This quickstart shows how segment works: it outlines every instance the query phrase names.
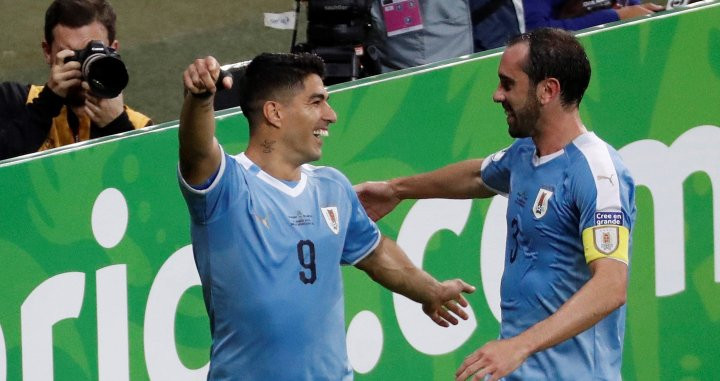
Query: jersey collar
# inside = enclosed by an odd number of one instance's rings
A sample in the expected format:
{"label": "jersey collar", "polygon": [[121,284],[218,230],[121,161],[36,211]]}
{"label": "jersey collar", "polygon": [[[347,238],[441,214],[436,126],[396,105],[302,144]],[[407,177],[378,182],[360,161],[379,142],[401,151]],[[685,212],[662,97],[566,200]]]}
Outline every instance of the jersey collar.
{"label": "jersey collar", "polygon": [[234,157],[247,171],[256,175],[261,180],[271,186],[288,195],[288,196],[295,197],[301,194],[306,186],[307,182],[307,176],[302,170],[300,174],[300,180],[293,187],[273,177],[264,171],[247,157],[244,152],[243,152]]}

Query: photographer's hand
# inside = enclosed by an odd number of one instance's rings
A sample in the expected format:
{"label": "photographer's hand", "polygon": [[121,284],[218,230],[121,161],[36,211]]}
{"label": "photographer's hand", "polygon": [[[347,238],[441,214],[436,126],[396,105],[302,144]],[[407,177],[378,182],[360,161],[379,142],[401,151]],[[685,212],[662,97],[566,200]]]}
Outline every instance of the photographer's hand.
{"label": "photographer's hand", "polygon": [[53,61],[51,66],[51,70],[47,85],[55,94],[63,98],[66,98],[70,89],[81,85],[81,64],[76,61],[64,62],[67,57],[72,57],[75,53],[71,50],[63,50],[58,52]]}
{"label": "photographer's hand", "polygon": [[93,95],[89,89],[87,82],[83,82],[82,85],[85,91],[85,103],[84,110],[86,114],[92,120],[94,124],[101,128],[105,127],[124,112],[124,104],[122,92],[119,96],[113,98],[100,98]]}
{"label": "photographer's hand", "polygon": [[619,19],[623,20],[631,18],[646,16],[653,14],[660,11],[664,10],[664,7],[653,3],[645,3],[645,4],[626,6],[616,9],[615,10],[618,14]]}

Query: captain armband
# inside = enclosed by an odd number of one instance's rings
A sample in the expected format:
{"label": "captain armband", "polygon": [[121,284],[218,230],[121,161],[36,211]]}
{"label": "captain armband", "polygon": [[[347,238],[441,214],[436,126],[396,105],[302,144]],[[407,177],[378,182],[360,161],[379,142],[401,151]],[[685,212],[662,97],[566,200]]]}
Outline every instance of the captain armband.
{"label": "captain armband", "polygon": [[629,231],[627,227],[618,225],[600,225],[587,228],[582,233],[582,238],[586,263],[589,263],[597,259],[604,258],[610,258],[621,261],[627,264],[629,263]]}

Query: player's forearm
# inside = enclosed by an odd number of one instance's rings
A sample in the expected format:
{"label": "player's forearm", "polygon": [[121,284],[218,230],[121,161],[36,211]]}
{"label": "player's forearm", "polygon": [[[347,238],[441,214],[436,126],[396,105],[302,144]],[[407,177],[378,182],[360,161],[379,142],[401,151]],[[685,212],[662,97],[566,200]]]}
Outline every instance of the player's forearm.
{"label": "player's forearm", "polygon": [[398,199],[415,199],[438,198],[460,199],[489,197],[493,195],[483,184],[480,175],[482,159],[472,159],[448,165],[437,170],[413,176],[393,179],[390,183]]}
{"label": "player's forearm", "polygon": [[427,302],[433,298],[440,285],[432,276],[415,266],[395,242],[384,237],[372,255],[357,264],[357,267],[364,271],[375,281],[393,292],[404,295],[410,299],[420,303]]}
{"label": "player's forearm", "polygon": [[179,132],[179,137],[181,154],[185,153],[197,155],[211,151],[215,129],[213,102],[212,97],[208,98],[198,98],[191,95],[187,95],[184,101],[180,117]]}
{"label": "player's forearm", "polygon": [[549,348],[581,333],[590,328],[618,308],[625,304],[627,292],[627,265],[610,259],[604,259],[593,262],[605,261],[602,269],[596,270],[592,278],[572,297],[552,315],[516,337],[528,351],[529,354]]}
{"label": "player's forearm", "polygon": [[208,98],[200,98],[190,95],[186,95],[180,118],[179,139],[180,166],[184,177],[191,183],[201,182],[213,173],[219,164],[220,160],[219,148],[214,138],[215,128],[213,101],[212,97]]}

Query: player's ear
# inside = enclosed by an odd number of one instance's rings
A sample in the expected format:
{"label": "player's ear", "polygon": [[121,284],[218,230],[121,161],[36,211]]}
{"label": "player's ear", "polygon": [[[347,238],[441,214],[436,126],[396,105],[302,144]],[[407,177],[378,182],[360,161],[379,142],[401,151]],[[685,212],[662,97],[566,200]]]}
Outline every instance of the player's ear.
{"label": "player's ear", "polygon": [[282,105],[276,101],[266,101],[263,105],[263,114],[268,124],[277,127],[282,127],[281,109]]}
{"label": "player's ear", "polygon": [[545,79],[539,83],[536,90],[537,90],[538,101],[543,105],[550,103],[553,99],[559,98],[561,89],[559,81],[555,78],[551,77]]}

